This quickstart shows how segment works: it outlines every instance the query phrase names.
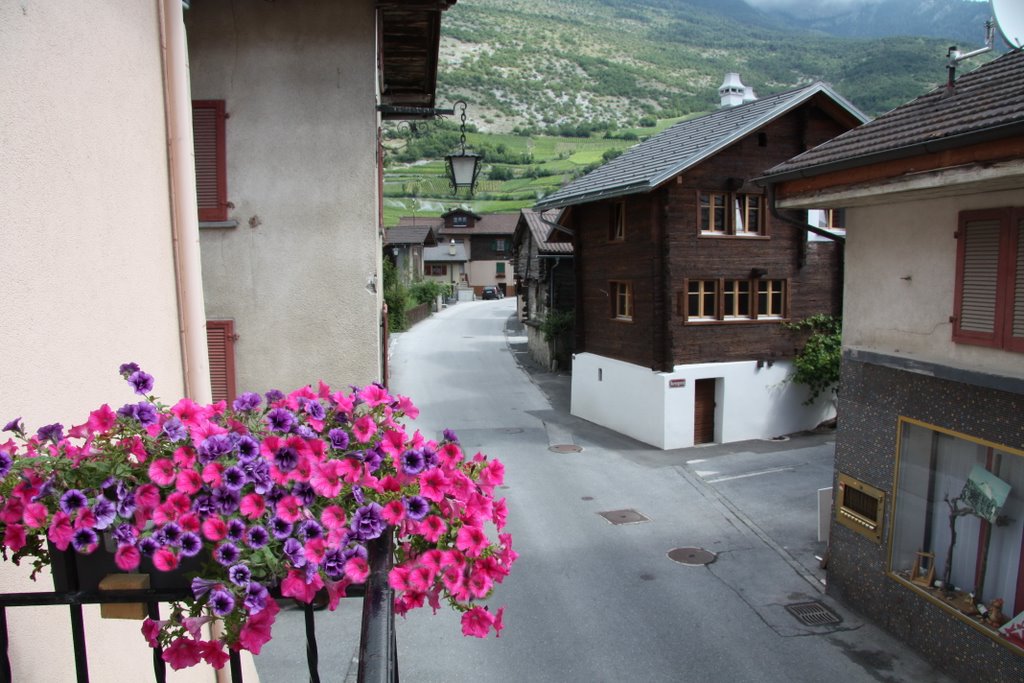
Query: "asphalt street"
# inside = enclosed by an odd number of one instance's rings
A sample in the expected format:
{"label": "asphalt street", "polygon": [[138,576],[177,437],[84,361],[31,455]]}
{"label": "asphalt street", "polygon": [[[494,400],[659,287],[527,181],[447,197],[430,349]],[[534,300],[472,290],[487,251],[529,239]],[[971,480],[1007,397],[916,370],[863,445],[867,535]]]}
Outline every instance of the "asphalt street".
{"label": "asphalt street", "polygon": [[[447,427],[457,432],[464,447],[504,461],[510,530],[520,561],[487,603],[506,607],[503,636],[486,640],[462,637],[455,613],[418,610],[397,623],[401,680],[412,682],[511,681],[673,681],[788,682],[947,681],[912,652],[822,593],[825,574],[816,561],[825,547],[817,539],[817,489],[831,484],[833,439],[829,432],[795,435],[787,441],[763,441],[660,451],[569,414],[569,375],[542,371],[528,360],[524,328],[514,320],[515,299],[457,303],[393,338],[391,388],[412,398],[422,413],[412,425],[434,439]],[[321,680],[354,680],[360,601],[350,598],[337,612],[316,614]],[[274,639],[255,660],[262,681],[304,681],[305,653],[301,611],[286,607],[274,627]],[[790,611],[808,603],[818,615],[834,613],[839,622],[807,625]]]}

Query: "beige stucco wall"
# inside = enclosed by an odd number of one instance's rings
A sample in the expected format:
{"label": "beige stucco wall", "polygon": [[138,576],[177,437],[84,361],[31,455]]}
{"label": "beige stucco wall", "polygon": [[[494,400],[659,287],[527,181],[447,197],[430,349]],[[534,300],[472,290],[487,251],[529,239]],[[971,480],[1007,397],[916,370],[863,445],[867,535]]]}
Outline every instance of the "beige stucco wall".
{"label": "beige stucco wall", "polygon": [[[107,401],[114,408],[137,399],[117,373],[119,363],[134,360],[157,378],[156,392],[171,401],[182,395],[183,386],[171,236],[163,80],[157,2],[101,0],[86,3],[24,0],[0,3],[0,221],[0,298],[3,302],[3,323],[0,335],[0,425],[20,415],[30,430],[58,421],[67,427],[84,422],[90,410]],[[74,677],[67,607],[8,609],[14,681],[73,681]],[[139,633],[140,622],[98,620],[98,606],[85,607],[91,681],[152,680],[152,652]],[[52,590],[47,577],[33,584],[24,570],[0,562],[0,592]],[[209,668],[171,676],[170,680],[213,681]]]}
{"label": "beige stucco wall", "polygon": [[1024,377],[1024,366],[1019,355],[985,347],[953,343],[951,338],[956,266],[956,238],[958,211],[1024,204],[1024,192],[1016,190],[934,198],[847,209],[847,240],[845,266],[844,347],[854,347],[915,358],[1009,376]]}
{"label": "beige stucco wall", "polygon": [[381,252],[377,218],[375,17],[373,0],[338,2],[308,0],[302,2],[194,3],[187,13],[192,89],[194,99],[224,99],[230,117],[226,123],[229,217],[239,223],[236,228],[203,229],[201,239],[207,319],[233,319],[238,337],[236,344],[237,391],[289,390],[322,379],[336,386],[380,380],[379,329],[381,294],[368,291],[367,282],[379,273]]}

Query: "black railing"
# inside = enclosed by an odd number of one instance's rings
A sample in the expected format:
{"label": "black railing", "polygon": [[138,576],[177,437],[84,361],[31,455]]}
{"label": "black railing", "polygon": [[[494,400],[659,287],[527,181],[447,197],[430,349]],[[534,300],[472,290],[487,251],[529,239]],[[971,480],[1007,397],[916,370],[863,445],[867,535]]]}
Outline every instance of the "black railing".
{"label": "black railing", "polygon": [[[54,562],[62,561],[69,590],[0,594],[0,683],[10,683],[13,679],[9,651],[10,642],[6,610],[11,607],[69,605],[77,683],[88,683],[89,679],[85,630],[82,605],[90,604],[145,603],[150,618],[160,620],[159,604],[191,598],[190,588],[167,590],[79,590],[78,571],[73,553],[66,553],[61,560],[54,557]],[[398,667],[392,591],[388,583],[392,555],[391,532],[368,543],[370,575],[365,586],[349,586],[349,595],[354,596],[363,593],[363,611],[359,650],[358,679],[360,683],[398,683]],[[305,624],[307,661],[310,683],[319,683],[318,655],[313,604],[302,604]],[[239,653],[229,649],[229,670],[232,683],[244,683]],[[153,652],[154,680],[158,683],[166,682],[166,664],[162,658],[163,651],[157,647]]]}

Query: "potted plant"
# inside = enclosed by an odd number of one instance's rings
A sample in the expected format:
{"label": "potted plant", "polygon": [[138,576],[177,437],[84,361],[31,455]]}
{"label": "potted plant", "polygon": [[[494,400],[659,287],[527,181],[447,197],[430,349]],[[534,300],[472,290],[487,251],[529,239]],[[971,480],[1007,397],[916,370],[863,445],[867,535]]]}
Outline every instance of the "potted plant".
{"label": "potted plant", "polygon": [[[395,565],[389,575],[398,614],[430,603],[436,611],[442,599],[462,614],[462,633],[480,638],[502,629],[503,608],[493,612],[480,604],[505,577],[516,558],[509,533],[502,533],[507,514],[505,499],[495,499],[495,489],[503,482],[504,465],[479,453],[467,458],[455,434],[447,430],[439,442],[407,430],[402,421],[419,415],[412,402],[375,384],[338,392],[321,382],[292,392],[244,393],[231,404],[200,405],[186,398],[168,407],[152,395],[154,379],[131,362],[119,370],[141,399],[114,410],[106,404],[91,412],[85,422],[66,431],[61,424],[49,424],[28,435],[19,417],[3,427],[12,436],[0,444],[0,547],[6,560],[33,563],[33,577],[63,552],[89,556],[110,545],[114,567],[131,573],[151,564],[157,573],[174,572],[189,562],[190,598],[172,604],[168,619],[143,621],[143,636],[175,670],[205,661],[219,669],[227,660],[227,648],[257,653],[268,640],[278,607],[271,593],[308,603],[325,589],[333,611],[349,585],[365,581],[368,571],[366,543],[393,533]],[[200,627],[214,620],[221,622],[220,637],[203,641]]]}

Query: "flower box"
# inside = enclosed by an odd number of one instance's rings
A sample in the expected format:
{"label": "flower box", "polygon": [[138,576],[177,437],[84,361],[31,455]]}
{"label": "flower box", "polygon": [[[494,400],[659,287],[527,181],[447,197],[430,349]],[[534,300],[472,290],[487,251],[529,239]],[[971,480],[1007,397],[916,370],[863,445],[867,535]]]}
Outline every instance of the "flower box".
{"label": "flower box", "polygon": [[[49,543],[54,590],[58,592],[91,591],[98,590],[100,582],[107,576],[113,574],[128,574],[117,567],[112,551],[101,544],[93,553],[87,555],[79,553],[70,548],[64,552]],[[158,591],[173,591],[189,589],[192,578],[200,574],[203,564],[202,555],[192,558],[187,558],[174,570],[169,572],[156,569],[149,558],[142,558],[139,567],[130,573],[149,575],[149,588]]]}

